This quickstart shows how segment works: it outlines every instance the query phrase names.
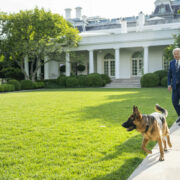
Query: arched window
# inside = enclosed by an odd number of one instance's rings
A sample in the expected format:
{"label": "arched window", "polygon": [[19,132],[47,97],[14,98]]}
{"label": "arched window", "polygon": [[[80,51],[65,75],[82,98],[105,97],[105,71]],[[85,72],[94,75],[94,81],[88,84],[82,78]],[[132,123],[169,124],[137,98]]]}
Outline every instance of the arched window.
{"label": "arched window", "polygon": [[110,53],[107,53],[104,57],[104,59],[116,59],[113,57],[115,56]]}
{"label": "arched window", "polygon": [[135,52],[132,56],[132,58],[143,58],[143,53],[139,51]]}

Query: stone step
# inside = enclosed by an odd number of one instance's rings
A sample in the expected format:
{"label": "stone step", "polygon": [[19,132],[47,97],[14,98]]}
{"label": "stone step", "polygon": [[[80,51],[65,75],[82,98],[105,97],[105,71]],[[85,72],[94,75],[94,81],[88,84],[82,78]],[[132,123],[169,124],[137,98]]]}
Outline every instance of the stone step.
{"label": "stone step", "polygon": [[132,78],[128,79],[112,79],[112,82],[106,85],[105,88],[141,88],[140,82],[140,78]]}

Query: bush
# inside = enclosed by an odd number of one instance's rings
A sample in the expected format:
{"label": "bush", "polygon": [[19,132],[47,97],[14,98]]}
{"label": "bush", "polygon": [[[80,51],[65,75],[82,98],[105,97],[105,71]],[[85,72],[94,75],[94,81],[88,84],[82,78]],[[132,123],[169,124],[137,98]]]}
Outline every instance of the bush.
{"label": "bush", "polygon": [[99,87],[103,86],[103,81],[100,74],[94,73],[87,75],[87,85],[90,87]]}
{"label": "bush", "polygon": [[25,80],[21,81],[21,89],[25,90],[28,89],[33,89],[34,87],[34,85],[32,81],[30,80]]}
{"label": "bush", "polygon": [[15,86],[12,84],[1,84],[0,87],[0,92],[5,92],[14,91],[15,90]]}
{"label": "bush", "polygon": [[10,80],[9,79],[8,84],[13,84],[15,86],[15,90],[20,90],[21,89],[21,85],[19,81],[15,80]]}
{"label": "bush", "polygon": [[144,75],[141,77],[141,87],[154,87],[159,85],[160,83],[160,79],[158,75],[154,73],[148,73]]}
{"label": "bush", "polygon": [[167,87],[167,82],[168,80],[167,79],[169,78],[165,77],[161,79],[161,86],[166,87]]}
{"label": "bush", "polygon": [[34,86],[34,88],[39,89],[40,88],[44,88],[45,87],[45,83],[41,81],[37,82],[33,82]]}
{"label": "bush", "polygon": [[20,69],[18,68],[9,67],[7,68],[3,68],[1,71],[1,72],[4,76],[5,78],[9,78],[19,80],[23,80],[24,79],[24,75]]}
{"label": "bush", "polygon": [[61,87],[66,87],[66,81],[67,77],[66,76],[62,76],[62,75],[58,77],[57,80],[57,84]]}
{"label": "bush", "polygon": [[87,87],[88,86],[87,79],[87,75],[80,75],[76,78],[78,78],[80,88],[81,87]]}
{"label": "bush", "polygon": [[68,77],[66,80],[66,87],[78,87],[79,86],[79,82],[77,78],[75,77]]}
{"label": "bush", "polygon": [[66,69],[65,70],[66,66],[64,65],[63,64],[60,68],[60,72],[63,73],[64,73]]}
{"label": "bush", "polygon": [[161,85],[161,80],[165,77],[167,77],[168,73],[166,70],[160,70],[156,71],[153,73],[158,75],[160,80],[160,84],[158,85]]}
{"label": "bush", "polygon": [[111,82],[111,80],[109,76],[105,74],[101,74],[101,78],[102,78],[105,84],[103,85],[105,85]]}
{"label": "bush", "polygon": [[81,72],[85,70],[85,66],[80,64],[80,65],[77,66],[77,70]]}
{"label": "bush", "polygon": [[58,88],[59,87],[57,83],[57,79],[47,79],[49,80],[44,80],[45,88]]}

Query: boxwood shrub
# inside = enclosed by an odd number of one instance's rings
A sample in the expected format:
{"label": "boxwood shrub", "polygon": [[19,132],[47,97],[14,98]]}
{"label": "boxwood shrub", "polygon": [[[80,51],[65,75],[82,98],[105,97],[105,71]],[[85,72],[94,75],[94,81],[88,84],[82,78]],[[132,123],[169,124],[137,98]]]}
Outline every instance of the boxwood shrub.
{"label": "boxwood shrub", "polygon": [[88,87],[87,79],[87,75],[81,75],[77,76],[79,82],[79,86],[82,87]]}
{"label": "boxwood shrub", "polygon": [[163,77],[161,80],[161,86],[166,87],[167,87],[167,81],[168,77]]}
{"label": "boxwood shrub", "polygon": [[34,88],[39,89],[40,88],[44,88],[45,87],[45,83],[41,81],[37,81],[39,82],[33,82]]}
{"label": "boxwood shrub", "polygon": [[161,80],[165,77],[167,77],[168,73],[166,70],[157,70],[159,71],[155,71],[154,74],[157,74],[159,76],[160,82],[159,80],[159,85],[161,85]]}
{"label": "boxwood shrub", "polygon": [[8,84],[13,84],[15,86],[15,90],[20,90],[21,88],[21,83],[19,81],[15,80],[8,80]]}
{"label": "boxwood shrub", "polygon": [[12,84],[1,84],[0,87],[0,92],[5,92],[14,91],[15,90],[15,86]]}
{"label": "boxwood shrub", "polygon": [[66,87],[79,87],[79,82],[77,78],[75,77],[68,77],[66,80]]}
{"label": "boxwood shrub", "polygon": [[100,74],[101,77],[104,82],[104,86],[105,85],[111,82],[111,80],[109,76],[105,74]]}
{"label": "boxwood shrub", "polygon": [[94,73],[87,75],[87,85],[90,87],[99,87],[103,86],[103,79],[102,79],[100,74]]}
{"label": "boxwood shrub", "polygon": [[62,75],[58,77],[57,80],[56,80],[59,87],[66,87],[66,81],[67,77]]}
{"label": "boxwood shrub", "polygon": [[34,85],[32,81],[30,80],[25,80],[21,81],[21,89],[25,90],[28,89],[33,89],[34,87]]}
{"label": "boxwood shrub", "polygon": [[141,87],[155,87],[159,85],[160,84],[160,80],[159,75],[158,75],[155,73],[148,73],[142,76],[140,81],[141,83]]}

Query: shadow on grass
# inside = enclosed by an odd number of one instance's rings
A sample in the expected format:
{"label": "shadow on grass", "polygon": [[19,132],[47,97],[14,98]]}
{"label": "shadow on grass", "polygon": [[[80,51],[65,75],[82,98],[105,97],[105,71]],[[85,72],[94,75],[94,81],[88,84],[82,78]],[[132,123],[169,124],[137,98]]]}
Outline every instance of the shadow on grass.
{"label": "shadow on grass", "polygon": [[117,123],[121,123],[127,120],[129,116],[132,112],[133,105],[135,105],[139,107],[140,111],[144,114],[148,114],[154,112],[155,104],[159,104],[166,108],[172,109],[173,108],[171,104],[169,103],[170,101],[169,97],[167,97],[167,93],[166,91],[154,90],[149,90],[145,91],[139,90],[132,91],[134,90],[128,90],[129,94],[127,93],[116,95],[107,95],[105,94],[106,103],[100,104],[96,106],[90,106],[82,107],[81,109],[80,116],[80,120],[88,120],[99,119],[103,122]]}
{"label": "shadow on grass", "polygon": [[112,172],[111,173],[104,176],[100,176],[92,179],[90,180],[123,180],[127,179],[140,163],[143,159],[138,157],[135,158],[127,159],[123,165],[117,170]]}
{"label": "shadow on grass", "polygon": [[134,136],[126,140],[126,141],[119,145],[115,147],[116,149],[116,151],[111,154],[106,155],[103,159],[99,160],[102,161],[104,161],[113,159],[123,154],[124,153],[137,153],[144,152],[141,150],[142,136],[140,134],[135,136]]}

